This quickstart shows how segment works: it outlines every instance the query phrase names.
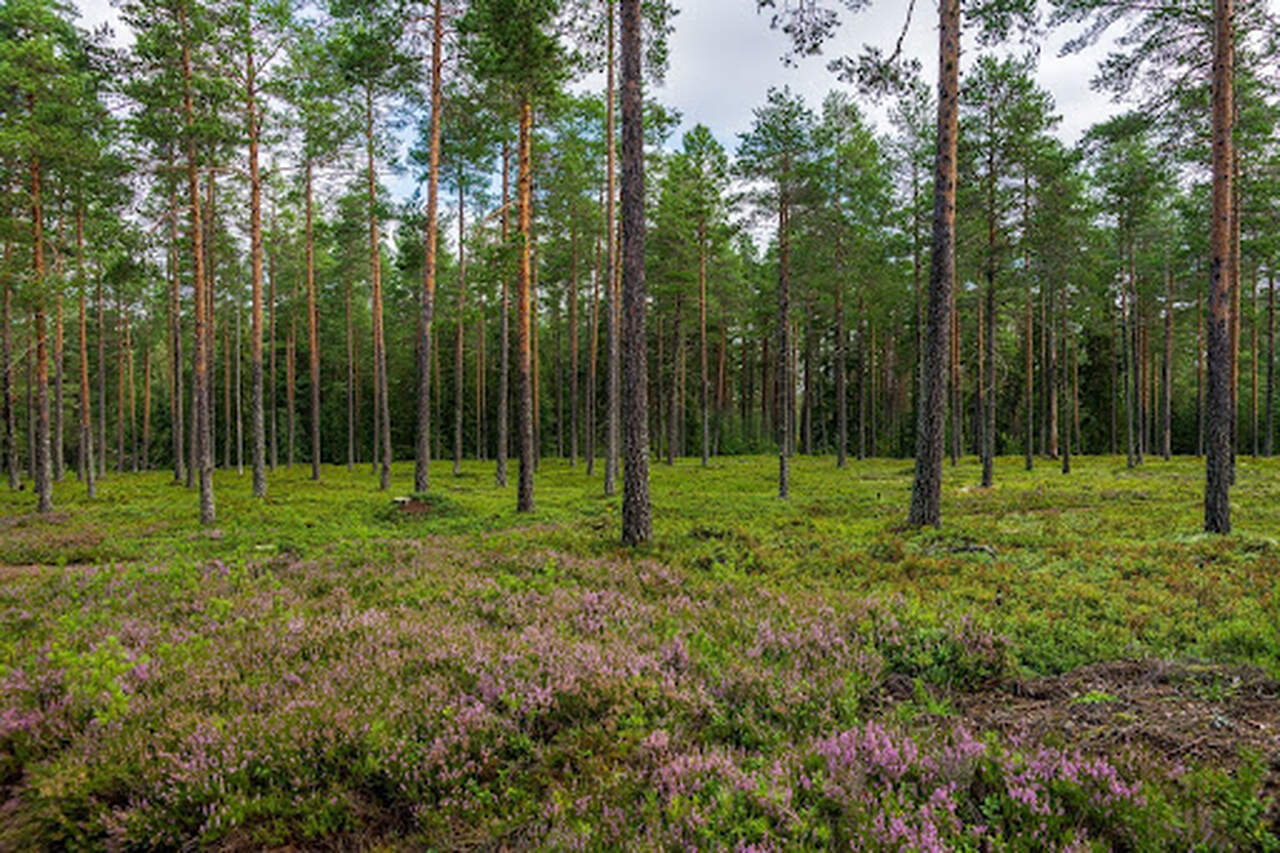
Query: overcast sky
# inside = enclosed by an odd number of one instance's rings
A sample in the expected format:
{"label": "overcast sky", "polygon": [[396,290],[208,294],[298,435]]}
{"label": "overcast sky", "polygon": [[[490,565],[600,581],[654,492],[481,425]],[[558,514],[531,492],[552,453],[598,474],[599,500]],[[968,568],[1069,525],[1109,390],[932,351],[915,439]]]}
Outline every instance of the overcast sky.
{"label": "overcast sky", "polygon": [[[675,0],[681,12],[677,15],[665,85],[654,94],[661,102],[680,111],[685,122],[672,138],[677,144],[681,133],[699,122],[706,124],[731,153],[736,148],[738,134],[750,128],[753,109],[764,102],[768,87],[787,85],[804,96],[816,110],[827,91],[842,86],[825,66],[832,57],[857,54],[864,43],[876,44],[889,53],[900,31],[907,4],[901,0],[881,0],[859,15],[842,14],[843,25],[822,56],[805,59],[796,67],[788,67],[780,61],[788,46],[787,37],[770,29],[767,14],[757,14],[754,0]],[[1068,57],[1059,57],[1059,48],[1071,32],[1054,33],[1040,45],[1039,81],[1054,96],[1058,113],[1063,117],[1058,132],[1067,143],[1074,142],[1089,126],[1120,109],[1107,94],[1095,92],[1088,86],[1106,46]],[[918,2],[905,45],[905,53],[921,60],[926,79],[935,79],[937,42],[935,3]],[[109,0],[76,0],[84,26],[91,27],[106,21],[121,29]],[[884,105],[868,109],[884,131]],[[977,52],[969,38],[965,56],[970,62]],[[128,37],[117,31],[117,39]]]}

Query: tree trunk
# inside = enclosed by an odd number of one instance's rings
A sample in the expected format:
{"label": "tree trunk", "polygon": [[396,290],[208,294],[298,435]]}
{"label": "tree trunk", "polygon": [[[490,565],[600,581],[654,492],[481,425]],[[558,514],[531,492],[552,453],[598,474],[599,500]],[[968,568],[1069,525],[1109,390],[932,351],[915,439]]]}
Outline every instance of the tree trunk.
{"label": "tree trunk", "polygon": [[126,345],[128,376],[129,417],[129,430],[131,446],[130,455],[130,468],[133,473],[137,473],[139,469],[139,438],[137,429],[136,402],[135,361],[130,327],[127,315],[126,316]]}
{"label": "tree trunk", "polygon": [[293,290],[289,313],[289,323],[286,339],[285,357],[286,389],[286,465],[291,470],[294,464],[296,449],[297,371],[297,338],[296,307],[300,302],[299,281],[295,275],[293,282]]}
{"label": "tree trunk", "polygon": [[[789,415],[790,401],[790,318],[788,213],[788,177],[779,182],[778,233],[778,273],[776,326],[777,342],[776,362],[777,414],[776,420],[779,460],[778,479],[780,499],[789,498],[789,453],[791,437],[791,427]],[[783,172],[789,170],[789,162],[784,158]]]}
{"label": "tree trunk", "polygon": [[596,444],[596,411],[599,339],[600,295],[600,282],[604,273],[602,240],[597,236],[596,247],[596,259],[592,285],[591,333],[588,361],[588,377],[586,393],[586,470],[589,477],[594,471]]}
{"label": "tree trunk", "polygon": [[463,186],[464,182],[460,168],[458,178],[458,292],[455,329],[454,356],[454,439],[453,470],[454,477],[460,475],[462,452],[464,382],[464,317],[466,289],[465,231],[465,200]]}
{"label": "tree trunk", "polygon": [[215,521],[215,509],[212,476],[212,456],[210,451],[208,426],[209,410],[206,404],[208,394],[207,327],[203,234],[197,169],[189,36],[186,30],[185,13],[179,10],[183,39],[182,50],[184,89],[184,119],[187,140],[187,179],[190,206],[195,315],[193,338],[193,390],[196,402],[193,408],[194,423],[193,429],[200,495],[200,516],[202,525],[212,525]]}
{"label": "tree trunk", "polygon": [[[956,305],[956,296],[954,288],[949,297],[950,332],[949,349],[950,364],[949,379],[951,418],[951,446],[950,461],[954,468],[958,463],[958,459],[963,453],[964,438],[963,433],[964,410],[963,405],[963,390],[960,351],[960,330],[959,315]],[[917,403],[917,422],[919,421],[921,404]]]}
{"label": "tree trunk", "polygon": [[1067,424],[1061,440],[1062,460],[1061,472],[1068,475],[1071,470],[1072,434],[1075,401],[1070,392],[1068,368],[1070,361],[1067,348],[1068,336],[1066,319],[1069,314],[1067,302],[1068,290],[1064,282],[1058,307],[1062,319],[1061,336],[1063,348],[1059,381],[1061,393],[1068,409],[1063,418]]}
{"label": "tree trunk", "polygon": [[607,14],[606,123],[606,181],[607,187],[605,213],[606,230],[605,273],[609,296],[607,369],[608,373],[608,407],[605,468],[603,489],[606,496],[614,494],[620,461],[621,378],[620,367],[621,296],[615,267],[617,266],[615,204],[617,189],[616,183],[615,78],[615,19],[614,4],[609,1]]}
{"label": "tree trunk", "polygon": [[805,455],[812,456],[814,451],[813,438],[813,420],[816,407],[814,399],[815,387],[815,379],[813,371],[814,346],[813,297],[811,289],[806,289],[805,300],[803,359],[803,373],[804,391],[802,421],[803,438]]}
{"label": "tree trunk", "polygon": [[1256,459],[1260,452],[1258,408],[1259,399],[1258,342],[1258,331],[1257,327],[1258,311],[1257,300],[1258,294],[1256,265],[1252,268],[1251,289],[1251,308],[1250,327],[1251,349],[1251,404],[1250,408],[1251,428],[1252,456]]}
{"label": "tree trunk", "polygon": [[679,443],[679,354],[681,349],[680,324],[682,309],[680,295],[677,291],[672,320],[671,343],[670,357],[671,379],[669,387],[669,414],[667,426],[666,464],[673,465],[678,452],[677,447]]}
{"label": "tree trunk", "polygon": [[533,496],[534,436],[533,385],[531,343],[531,247],[532,165],[531,159],[532,106],[526,98],[520,105],[519,121],[517,193],[518,197],[519,262],[517,284],[517,339],[519,394],[518,420],[519,460],[517,512],[532,512],[534,507]]}
{"label": "tree trunk", "polygon": [[569,289],[569,329],[570,365],[569,390],[569,431],[570,467],[576,467],[578,452],[579,414],[579,349],[578,286],[578,237],[575,223],[571,228],[571,247]]}
{"label": "tree trunk", "polygon": [[139,465],[144,470],[149,470],[149,457],[151,422],[151,352],[148,346],[144,351],[143,419],[141,443],[141,450],[139,456]]}
{"label": "tree trunk", "polygon": [[[87,332],[85,299],[83,279],[80,284],[79,305],[79,410],[80,442],[87,496],[92,499],[96,497],[96,471],[94,459],[93,437],[91,415],[91,403],[89,393]],[[183,458],[179,444],[178,460]],[[83,215],[78,212],[78,219]]]}
{"label": "tree trunk", "polygon": [[[256,100],[254,54],[250,49],[246,56],[246,78],[250,191],[251,309],[250,335],[251,365],[251,399],[250,404],[251,426],[252,489],[254,497],[265,498],[266,490],[263,355],[263,261],[261,210],[261,181],[258,158],[260,124]],[[240,356],[237,350],[237,366]]]}
{"label": "tree trunk", "polygon": [[1202,282],[1197,281],[1197,319],[1196,402],[1197,424],[1197,446],[1196,455],[1203,456],[1206,452],[1206,412],[1205,399],[1206,383],[1204,374],[1206,347],[1206,335],[1203,299],[1203,291]]}
{"label": "tree trunk", "polygon": [[[96,498],[96,471],[94,457],[92,422],[92,411],[89,380],[85,285],[83,262],[84,234],[83,206],[78,204],[76,212],[76,243],[77,247],[76,264],[78,297],[79,397],[79,458],[80,474],[85,483],[88,498]],[[175,483],[182,479],[180,474],[182,462],[181,419],[180,413],[174,420],[175,438]],[[176,213],[176,205],[170,205],[171,235],[176,242],[174,217]],[[4,342],[4,361],[6,369],[8,362],[7,307]],[[176,254],[176,245],[171,244],[171,261]],[[176,411],[181,412],[179,398],[175,405]],[[180,360],[176,360],[177,370],[181,367]],[[176,281],[176,269],[171,269],[172,273]]]}
{"label": "tree trunk", "polygon": [[[269,449],[267,464],[273,474],[278,465],[279,432],[278,427],[278,391],[276,315],[278,298],[277,283],[276,254],[274,250],[267,254],[267,276],[268,285],[267,304],[268,308],[267,333],[267,373],[265,384],[267,391],[266,408],[269,414],[267,445]],[[289,309],[291,323],[296,309],[296,299]],[[275,231],[274,213],[272,231]]]}
{"label": "tree trunk", "polygon": [[357,412],[359,406],[355,354],[352,280],[348,276],[345,281],[345,304],[347,367],[347,472],[353,471],[356,460],[356,440],[355,435]]}
{"label": "tree trunk", "polygon": [[[6,470],[10,489],[15,490],[21,486],[17,459],[13,370],[11,333],[12,293],[8,279],[2,283],[3,313],[0,317],[0,381],[0,404],[3,408],[3,434],[4,466]],[[4,266],[7,270],[11,249],[7,241],[4,252]]]}
{"label": "tree trunk", "polygon": [[[210,164],[208,172],[206,200],[207,205],[205,250],[206,254],[206,318],[208,322],[206,341],[209,376],[209,392],[206,398],[206,406],[210,409],[206,423],[209,435],[210,466],[216,469],[218,444],[217,415],[217,370],[216,345],[217,341],[216,290],[217,285],[215,240],[216,209],[215,205],[216,187],[214,167]],[[229,365],[228,356],[224,347],[224,362]]]}
{"label": "tree trunk", "polygon": [[378,228],[376,175],[374,162],[372,89],[366,89],[365,112],[365,122],[370,228],[370,251],[372,294],[373,357],[374,363],[375,403],[380,431],[381,457],[379,488],[384,491],[389,488],[392,456],[387,369],[383,316],[383,297],[381,279],[380,246]]}
{"label": "tree trunk", "polygon": [[[33,157],[30,166],[32,199],[31,203],[33,242],[33,274],[36,375],[36,422],[34,468],[34,483],[37,499],[37,512],[44,513],[52,511],[52,475],[50,455],[50,432],[48,350],[45,309],[43,214],[41,199],[42,168],[38,158]],[[30,97],[29,106],[34,112],[34,96]]]}
{"label": "tree trunk", "polygon": [[481,292],[476,327],[475,350],[476,354],[475,363],[476,372],[475,379],[476,456],[477,460],[482,461],[487,457],[487,436],[484,404],[487,396],[486,389],[487,368],[486,363],[486,300],[483,292]]}
{"label": "tree trunk", "polygon": [[957,111],[960,46],[960,0],[940,0],[940,58],[933,239],[925,345],[926,349],[921,388],[922,396],[917,432],[917,455],[909,521],[913,525],[941,525],[941,481],[943,454],[949,307],[954,278]]}
{"label": "tree trunk", "polygon": [[1058,345],[1056,330],[1057,321],[1056,317],[1057,309],[1055,302],[1057,290],[1052,283],[1046,283],[1047,322],[1044,329],[1047,357],[1044,368],[1045,372],[1045,381],[1048,398],[1047,416],[1048,420],[1047,429],[1048,434],[1047,451],[1050,459],[1057,459],[1059,450],[1059,387],[1057,379]]}
{"label": "tree trunk", "polygon": [[[183,376],[182,337],[179,258],[177,221],[178,213],[177,191],[176,186],[170,199],[169,218],[169,271],[170,285],[169,302],[170,324],[170,361],[171,383],[170,413],[172,428],[172,447],[174,474],[173,483],[180,483],[186,480],[185,449],[184,387]],[[82,252],[83,238],[83,209],[78,211],[77,237],[78,253]],[[91,455],[93,450],[91,433],[86,443]],[[81,393],[87,393],[88,388],[84,388]]]}
{"label": "tree trunk", "polygon": [[1164,326],[1164,348],[1162,374],[1163,397],[1162,402],[1162,434],[1161,443],[1163,460],[1171,461],[1172,451],[1173,337],[1174,276],[1171,266],[1166,272],[1166,292]]}
{"label": "tree trunk", "polygon": [[699,221],[698,225],[700,333],[700,369],[701,449],[701,463],[704,468],[709,464],[710,444],[709,390],[707,326],[706,227],[705,221]]}
{"label": "tree trunk", "polygon": [[835,298],[835,386],[837,414],[837,468],[844,468],[847,463],[848,431],[846,345],[846,334],[844,324],[844,292],[845,288],[843,279],[837,276]]}
{"label": "tree trunk", "polygon": [[308,321],[309,369],[311,408],[310,417],[312,480],[319,481],[321,476],[321,440],[320,355],[318,341],[318,319],[314,259],[312,180],[312,163],[309,157],[306,163],[305,205],[306,275]]}
{"label": "tree trunk", "polygon": [[1209,320],[1208,325],[1208,379],[1205,510],[1205,531],[1212,533],[1227,533],[1231,530],[1229,496],[1231,478],[1232,376],[1230,317],[1230,302],[1233,286],[1231,262],[1233,173],[1232,135],[1234,55],[1234,19],[1233,0],[1215,0],[1215,33],[1212,100],[1213,108],[1213,169]]}
{"label": "tree trunk", "polygon": [[1132,469],[1138,461],[1137,454],[1136,418],[1137,396],[1136,392],[1138,388],[1135,349],[1133,345],[1134,307],[1131,301],[1133,270],[1133,251],[1131,246],[1129,256],[1128,279],[1122,283],[1123,291],[1121,305],[1121,337],[1124,350],[1125,370],[1124,392],[1125,400],[1127,436],[1126,451],[1126,466]]}
{"label": "tree trunk", "polygon": [[[426,248],[422,286],[420,291],[416,351],[417,383],[417,427],[415,438],[414,490],[422,495],[429,491],[430,433],[430,376],[431,328],[433,320],[437,265],[439,172],[440,154],[440,116],[442,104],[442,76],[443,0],[435,0],[432,12],[431,98],[429,134],[428,190],[425,230]],[[505,333],[506,302],[504,278],[503,316]],[[499,402],[500,419],[504,411],[504,402]],[[504,191],[504,242],[505,238],[505,195]],[[505,472],[498,476],[504,484]],[[506,179],[504,158],[504,188]],[[501,448],[499,458],[503,460]]]}
{"label": "tree trunk", "polygon": [[[984,364],[983,381],[984,388],[982,402],[979,408],[982,422],[982,486],[987,489],[992,485],[993,475],[995,436],[995,394],[996,390],[994,352],[996,302],[995,297],[994,266],[994,252],[992,252],[985,295],[984,326],[983,332],[984,348],[982,359]],[[994,240],[994,229],[991,235]]]}
{"label": "tree trunk", "polygon": [[985,326],[982,333],[985,338],[985,345],[982,354],[982,377],[984,405],[979,406],[982,423],[981,455],[982,459],[982,487],[990,488],[993,481],[995,415],[995,379],[994,348],[996,303],[995,294],[996,250],[996,197],[994,103],[989,101],[987,108],[987,235],[985,309]]}
{"label": "tree trunk", "polygon": [[126,368],[125,361],[128,346],[125,327],[126,319],[125,306],[117,295],[117,335],[116,358],[117,394],[116,403],[116,465],[118,474],[126,471],[125,435],[126,391]]}
{"label": "tree trunk", "polygon": [[621,0],[621,44],[622,164],[623,168],[621,205],[622,247],[622,343],[624,366],[622,381],[624,398],[622,408],[625,419],[625,461],[621,540],[624,545],[635,546],[652,539],[652,522],[649,492],[646,367],[644,247],[644,156],[640,0]]}
{"label": "tree trunk", "polygon": [[[54,406],[52,406],[52,431],[50,437],[50,454],[54,468],[54,483],[60,483],[63,476],[63,297],[59,291],[54,312]],[[1258,394],[1254,394],[1255,402]]]}
{"label": "tree trunk", "polygon": [[[500,487],[507,486],[507,458],[509,438],[510,315],[509,277],[504,271],[501,280],[499,385],[497,395],[497,429],[495,483]],[[508,141],[504,134],[502,153],[502,204],[501,225],[502,241],[505,247],[509,239],[509,212],[510,194],[509,190],[510,148]]]}
{"label": "tree trunk", "polygon": [[1265,454],[1269,457],[1274,456],[1274,418],[1275,366],[1275,270],[1268,269],[1267,335],[1267,358],[1265,404]]}
{"label": "tree trunk", "polygon": [[[235,425],[234,420],[232,386],[233,388],[233,367],[238,374],[239,356],[238,346],[233,349],[230,328],[233,320],[228,319],[224,322],[223,339],[224,389],[224,469],[230,469],[232,465],[233,438]],[[239,314],[238,300],[229,307],[234,310],[237,321]]]}

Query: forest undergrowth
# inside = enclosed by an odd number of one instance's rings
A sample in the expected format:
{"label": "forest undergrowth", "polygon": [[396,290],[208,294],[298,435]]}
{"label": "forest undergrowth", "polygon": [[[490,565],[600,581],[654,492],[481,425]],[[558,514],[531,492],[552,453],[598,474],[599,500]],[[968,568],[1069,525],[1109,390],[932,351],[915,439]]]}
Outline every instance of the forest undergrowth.
{"label": "forest undergrowth", "polygon": [[907,460],[794,459],[791,500],[774,497],[774,460],[752,457],[653,466],[655,541],[635,553],[617,546],[619,498],[602,497],[599,480],[558,460],[542,461],[533,515],[514,513],[514,491],[494,488],[491,464],[467,462],[458,478],[438,464],[426,499],[394,503],[412,487],[412,466],[397,466],[387,493],[367,469],[276,470],[265,502],[252,499],[248,475],[218,472],[219,528],[192,525],[195,496],[162,472],[104,477],[92,503],[71,479],[55,489],[56,514],[35,516],[28,492],[0,492],[0,849],[405,849],[588,848],[1034,850],[1280,849],[1275,799],[1280,767],[1280,462],[1240,458],[1231,537],[1201,535],[1203,463],[1151,461],[1130,471],[1119,458],[1078,458],[1069,477],[1045,460],[1026,473],[1019,458],[998,459],[995,487],[983,491],[972,459],[946,471],[942,529],[912,530],[902,525],[912,477]]}

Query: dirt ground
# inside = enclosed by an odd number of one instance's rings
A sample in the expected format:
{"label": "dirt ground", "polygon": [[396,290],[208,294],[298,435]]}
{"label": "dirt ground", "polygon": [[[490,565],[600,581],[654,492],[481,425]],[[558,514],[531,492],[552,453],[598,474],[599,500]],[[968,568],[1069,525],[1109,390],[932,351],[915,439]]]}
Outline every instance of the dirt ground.
{"label": "dirt ground", "polygon": [[1256,668],[1188,665],[1161,661],[1119,661],[1090,665],[1063,675],[1010,682],[992,691],[954,696],[950,700],[959,717],[974,731],[993,730],[1006,737],[1022,737],[1074,745],[1089,753],[1115,753],[1132,747],[1170,762],[1207,763],[1230,768],[1246,750],[1264,756],[1270,762],[1266,792],[1272,799],[1272,817],[1278,819],[1280,806],[1280,684]]}

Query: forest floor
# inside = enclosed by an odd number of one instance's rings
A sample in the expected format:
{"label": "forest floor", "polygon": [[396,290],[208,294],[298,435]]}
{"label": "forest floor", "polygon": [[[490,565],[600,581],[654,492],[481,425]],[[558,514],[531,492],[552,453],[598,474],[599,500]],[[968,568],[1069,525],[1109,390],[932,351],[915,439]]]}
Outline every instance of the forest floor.
{"label": "forest floor", "polygon": [[326,466],[318,484],[303,465],[272,472],[266,501],[252,500],[248,473],[217,472],[218,526],[199,528],[196,496],[162,472],[107,476],[90,502],[72,476],[55,489],[56,513],[34,516],[30,492],[0,492],[0,848],[465,849],[616,847],[943,849],[1280,849],[1280,462],[1240,458],[1231,537],[1201,534],[1202,462],[1153,459],[1131,471],[1116,457],[1075,458],[1069,477],[1045,459],[1027,473],[1020,458],[998,459],[995,487],[983,491],[973,459],[946,470],[942,529],[913,531],[903,525],[911,483],[910,460],[795,459],[790,501],[775,498],[776,460],[753,456],[652,466],[655,542],[633,554],[617,546],[619,498],[602,496],[600,475],[545,459],[536,480],[536,513],[516,515],[514,487],[495,489],[492,463],[433,463],[430,497],[407,503],[413,466],[397,465],[390,492],[379,492],[369,470]]}

